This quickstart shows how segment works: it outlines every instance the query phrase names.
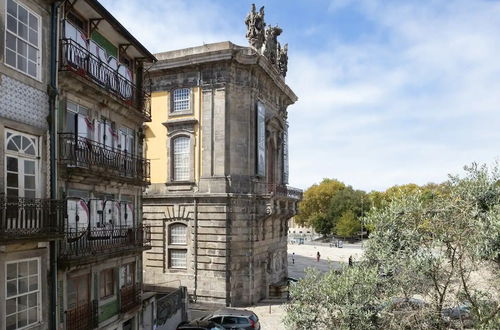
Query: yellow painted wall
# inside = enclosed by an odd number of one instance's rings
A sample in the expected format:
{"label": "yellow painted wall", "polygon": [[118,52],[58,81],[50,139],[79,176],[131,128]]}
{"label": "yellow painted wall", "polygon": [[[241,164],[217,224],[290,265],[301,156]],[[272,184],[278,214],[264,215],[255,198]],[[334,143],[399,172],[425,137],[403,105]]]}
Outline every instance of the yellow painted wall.
{"label": "yellow painted wall", "polygon": [[195,118],[198,122],[194,128],[194,158],[194,178],[196,182],[199,180],[200,174],[201,148],[200,150],[201,143],[200,130],[201,124],[200,120],[201,116],[201,96],[199,87],[192,90],[193,115],[177,116],[173,116],[169,118],[170,96],[170,92],[154,92],[151,96],[151,107],[152,121],[147,124],[147,128],[145,132],[146,151],[146,156],[151,162],[151,183],[164,183],[169,181],[169,170],[168,131],[163,123],[170,121]]}

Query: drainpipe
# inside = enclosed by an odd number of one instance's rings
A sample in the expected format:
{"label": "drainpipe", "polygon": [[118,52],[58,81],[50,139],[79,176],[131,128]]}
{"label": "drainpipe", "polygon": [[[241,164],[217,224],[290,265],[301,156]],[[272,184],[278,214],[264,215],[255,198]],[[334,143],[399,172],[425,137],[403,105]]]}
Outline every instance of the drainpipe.
{"label": "drainpipe", "polygon": [[[57,199],[56,148],[56,100],[58,92],[57,87],[57,55],[58,49],[57,45],[58,31],[58,10],[62,2],[57,1],[52,3],[51,8],[50,44],[50,82],[48,90],[49,98],[49,115],[50,121],[49,125],[50,145],[50,198],[54,200]],[[49,322],[49,328],[53,329],[57,328],[57,246],[56,241],[50,241],[49,245],[50,253],[50,276],[49,295],[50,299],[49,306],[50,311]],[[62,226],[62,222],[57,225]]]}
{"label": "drainpipe", "polygon": [[195,265],[194,272],[194,301],[196,304],[197,298],[197,285],[198,265],[198,261],[197,263],[198,257],[198,202],[196,196],[194,199],[194,233],[195,237],[194,242],[194,267]]}

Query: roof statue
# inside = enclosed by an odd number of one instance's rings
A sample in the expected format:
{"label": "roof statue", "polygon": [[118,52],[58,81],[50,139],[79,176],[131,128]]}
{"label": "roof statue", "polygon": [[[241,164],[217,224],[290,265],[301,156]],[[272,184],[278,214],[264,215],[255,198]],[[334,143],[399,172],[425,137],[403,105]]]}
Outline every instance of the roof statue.
{"label": "roof statue", "polygon": [[252,7],[245,20],[245,24],[247,25],[247,31],[246,36],[251,46],[259,52],[260,51],[265,39],[264,30],[265,32],[264,11],[264,6],[260,8],[259,12],[256,11],[255,4],[252,4]]}
{"label": "roof statue", "polygon": [[277,26],[266,26],[264,19],[264,5],[257,13],[255,4],[252,4],[250,12],[246,15],[245,22],[247,29],[246,38],[247,38],[251,47],[261,54],[266,57],[269,61],[284,78],[287,72],[288,56],[288,44],[285,44],[283,49],[277,40],[277,37],[283,32],[282,29]]}
{"label": "roof statue", "polygon": [[278,68],[280,72],[283,77],[286,77],[288,60],[288,54],[287,56],[288,50],[288,44],[285,44],[283,48],[281,48],[281,46],[278,42],[278,54],[277,52],[278,58]]}

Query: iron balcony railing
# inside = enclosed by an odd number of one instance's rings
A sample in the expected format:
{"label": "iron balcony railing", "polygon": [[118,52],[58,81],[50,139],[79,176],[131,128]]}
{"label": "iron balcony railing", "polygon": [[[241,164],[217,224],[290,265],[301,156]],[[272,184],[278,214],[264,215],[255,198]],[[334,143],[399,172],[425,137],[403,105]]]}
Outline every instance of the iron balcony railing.
{"label": "iron balcony railing", "polygon": [[303,191],[300,189],[292,187],[282,184],[274,184],[268,183],[256,182],[254,188],[255,186],[255,193],[259,194],[270,195],[274,196],[278,198],[285,198],[300,201],[303,196]]}
{"label": "iron balcony railing", "polygon": [[120,288],[120,297],[121,307],[120,309],[121,313],[125,313],[138,306],[141,304],[141,291],[139,286],[135,284]]}
{"label": "iron balcony railing", "polygon": [[76,167],[85,168],[93,170],[99,168],[108,172],[108,174],[113,174],[118,177],[129,179],[145,184],[149,183],[150,179],[150,161],[129,153],[110,148],[101,143],[70,133],[59,133],[59,161],[71,167]]}
{"label": "iron balcony railing", "polygon": [[63,38],[61,41],[61,71],[72,71],[87,79],[91,80],[104,89],[112,93],[119,98],[125,103],[133,107],[139,111],[149,120],[151,119],[150,98],[150,94],[142,90],[138,90],[131,80],[126,78],[113,68],[72,39],[67,39]]}
{"label": "iron balcony railing", "polygon": [[95,256],[129,250],[143,249],[147,249],[151,247],[151,231],[149,226],[141,225],[136,227],[115,226],[108,228],[72,229],[65,229],[65,239],[61,243],[60,254],[60,258],[66,260],[77,259],[83,257]]}
{"label": "iron balcony railing", "polygon": [[94,300],[89,302],[68,310],[65,312],[66,316],[66,329],[77,330],[84,330],[93,329],[97,327],[98,319],[98,300]]}
{"label": "iron balcony railing", "polygon": [[46,238],[61,236],[63,232],[62,228],[66,217],[66,202],[58,200],[22,198],[16,197],[0,196],[0,240],[10,239],[14,240],[19,239],[29,239],[37,237]]}

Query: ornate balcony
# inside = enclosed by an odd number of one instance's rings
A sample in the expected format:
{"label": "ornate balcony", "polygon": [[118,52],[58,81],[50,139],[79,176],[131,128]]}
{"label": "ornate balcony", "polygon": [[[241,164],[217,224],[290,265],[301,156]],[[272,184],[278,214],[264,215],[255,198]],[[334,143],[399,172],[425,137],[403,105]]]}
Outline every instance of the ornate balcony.
{"label": "ornate balcony", "polygon": [[118,72],[118,70],[113,68],[72,39],[61,39],[61,62],[60,71],[71,71],[93,82],[105,90],[113,94],[123,102],[139,111],[149,122],[151,119],[150,98],[150,94],[142,90],[138,90],[130,78],[125,77]]}
{"label": "ornate balcony", "polygon": [[105,259],[115,255],[117,256],[149,249],[151,248],[151,231],[149,226],[141,225],[137,227],[114,226],[102,228],[78,229],[66,229],[65,236],[61,243],[59,256],[61,264],[76,264],[83,263],[85,258],[91,261],[101,258]]}
{"label": "ornate balcony", "polygon": [[274,197],[278,199],[288,199],[296,201],[300,201],[303,195],[303,191],[300,189],[281,184],[275,184],[256,182],[254,188],[255,186],[255,193],[263,195],[269,195]]}
{"label": "ornate balcony", "polygon": [[104,172],[106,177],[111,176],[123,180],[145,185],[149,183],[150,175],[150,161],[140,157],[108,147],[98,142],[69,133],[59,133],[59,162],[66,165],[68,170],[73,171],[83,171],[92,176],[97,177],[99,172]]}
{"label": "ornate balcony", "polygon": [[11,240],[42,239],[52,239],[61,238],[63,234],[62,226],[66,217],[66,205],[65,201],[45,199],[34,199],[0,196],[0,241]]}
{"label": "ornate balcony", "polygon": [[98,319],[97,315],[98,311],[98,303],[96,299],[92,301],[77,307],[70,309],[65,312],[66,316],[66,329],[79,330],[84,330],[93,329],[97,327]]}
{"label": "ornate balcony", "polygon": [[121,313],[125,313],[133,309],[141,304],[141,291],[139,286],[135,284],[129,286],[121,288],[120,291]]}

